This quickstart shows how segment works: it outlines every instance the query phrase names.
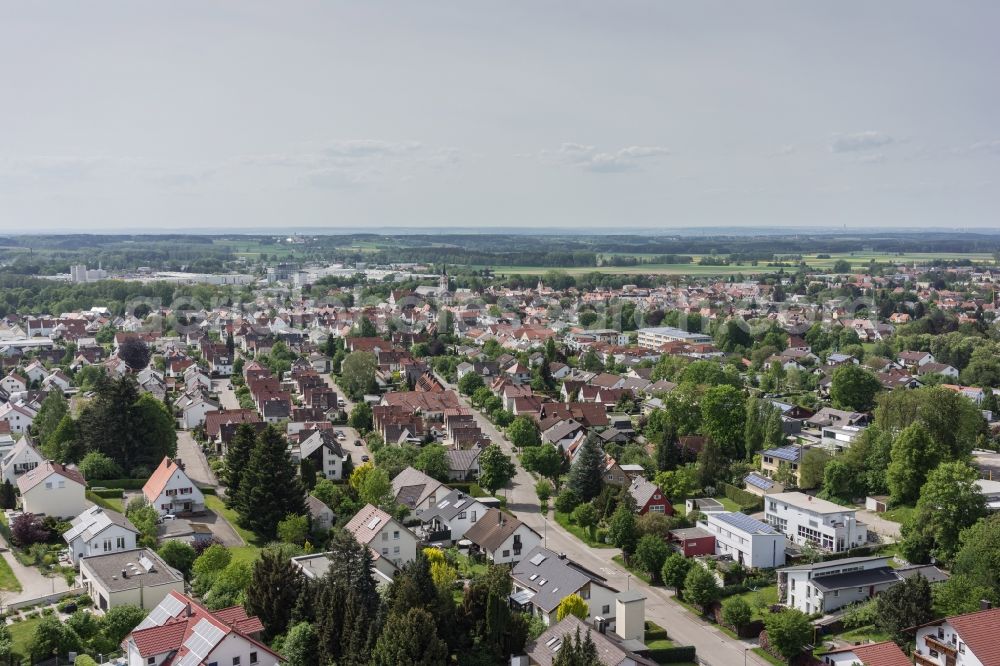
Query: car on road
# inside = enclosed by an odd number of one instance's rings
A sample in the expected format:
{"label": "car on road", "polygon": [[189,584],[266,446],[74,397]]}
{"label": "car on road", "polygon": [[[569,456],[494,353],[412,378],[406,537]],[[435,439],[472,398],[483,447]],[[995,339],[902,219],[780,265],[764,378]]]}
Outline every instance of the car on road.
{"label": "car on road", "polygon": [[347,439],[345,434],[342,430],[334,430],[334,432],[336,439],[341,440]]}
{"label": "car on road", "polygon": [[361,439],[357,439],[354,444],[356,446],[362,446],[363,443]]}
{"label": "car on road", "polygon": [[176,519],[176,515],[167,513],[162,516],[161,515],[159,522],[170,521],[171,521]]}
{"label": "car on road", "polygon": [[338,398],[338,407],[342,408],[346,407],[346,401],[342,398]]}
{"label": "car on road", "polygon": [[368,462],[370,459],[368,455],[363,455],[362,458],[362,462]]}

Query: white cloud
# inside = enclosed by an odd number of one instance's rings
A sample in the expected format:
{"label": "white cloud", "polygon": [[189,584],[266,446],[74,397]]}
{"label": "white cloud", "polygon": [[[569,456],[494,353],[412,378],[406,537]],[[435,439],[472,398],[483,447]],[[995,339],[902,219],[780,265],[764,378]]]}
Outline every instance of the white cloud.
{"label": "white cloud", "polygon": [[882,132],[874,131],[867,131],[850,134],[835,135],[832,140],[830,146],[830,151],[836,153],[845,153],[871,150],[894,143],[894,138]]}
{"label": "white cloud", "polygon": [[624,147],[613,152],[602,152],[592,145],[568,142],[562,144],[557,151],[542,150],[537,156],[542,163],[573,166],[595,172],[614,173],[638,170],[645,163],[670,154],[667,148],[660,146],[636,145]]}
{"label": "white cloud", "polygon": [[969,147],[967,152],[974,153],[1000,154],[1000,139],[995,139],[976,142]]}

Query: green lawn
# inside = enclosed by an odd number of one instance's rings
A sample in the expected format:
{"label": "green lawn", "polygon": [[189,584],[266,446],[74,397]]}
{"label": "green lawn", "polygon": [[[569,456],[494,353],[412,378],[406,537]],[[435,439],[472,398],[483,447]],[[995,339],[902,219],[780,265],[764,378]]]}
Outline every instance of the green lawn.
{"label": "green lawn", "polygon": [[888,510],[879,515],[883,518],[883,519],[899,523],[905,523],[912,515],[916,511],[915,507],[905,505],[901,505]]}
{"label": "green lawn", "polygon": [[655,623],[647,620],[645,623],[645,632],[644,641],[647,647],[651,649],[658,649],[674,647],[674,643],[669,639],[666,630]]}
{"label": "green lawn", "polygon": [[41,621],[40,617],[15,623],[8,625],[13,643],[13,651],[17,654],[24,656],[26,660],[29,653],[29,646],[34,637],[35,629]]}
{"label": "green lawn", "polygon": [[123,500],[122,498],[104,498],[89,490],[86,493],[86,499],[105,509],[114,511],[120,513],[124,513]]}
{"label": "green lawn", "polygon": [[593,548],[613,548],[614,546],[595,540],[590,539],[589,531],[572,523],[569,515],[555,510],[555,518],[558,524],[571,533],[577,538]]}
{"label": "green lawn", "polygon": [[10,565],[5,558],[0,557],[0,589],[16,592],[22,592],[22,587],[15,575]]}
{"label": "green lawn", "polygon": [[238,514],[233,510],[226,506],[223,500],[217,496],[213,495],[205,495],[205,503],[206,507],[225,519],[231,524],[234,529],[247,544],[254,547],[259,550],[261,544],[259,536],[249,530],[242,528],[238,522]]}
{"label": "green lawn", "polygon": [[[772,605],[778,603],[778,590],[776,585],[772,585],[753,591],[749,591],[734,595],[742,598],[755,610],[752,617],[754,620],[763,619],[763,614],[768,612],[768,608]],[[759,609],[755,607],[755,601],[759,605],[764,605]]]}

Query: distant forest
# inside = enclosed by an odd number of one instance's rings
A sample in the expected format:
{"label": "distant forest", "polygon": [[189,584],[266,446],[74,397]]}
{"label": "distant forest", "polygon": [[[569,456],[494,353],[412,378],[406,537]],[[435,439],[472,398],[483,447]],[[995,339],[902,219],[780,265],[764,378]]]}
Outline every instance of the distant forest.
{"label": "distant forest", "polygon": [[192,272],[255,271],[275,262],[416,263],[476,267],[527,266],[549,268],[573,268],[691,263],[696,255],[703,266],[723,263],[792,261],[804,254],[865,252],[894,253],[994,253],[1000,251],[1000,234],[920,232],[870,234],[787,234],[689,237],[622,235],[412,234],[387,235],[365,234],[305,236],[292,242],[274,235],[24,235],[0,237],[0,272],[22,275],[49,275],[67,272],[75,262],[112,270],[126,270],[146,266],[154,269]]}

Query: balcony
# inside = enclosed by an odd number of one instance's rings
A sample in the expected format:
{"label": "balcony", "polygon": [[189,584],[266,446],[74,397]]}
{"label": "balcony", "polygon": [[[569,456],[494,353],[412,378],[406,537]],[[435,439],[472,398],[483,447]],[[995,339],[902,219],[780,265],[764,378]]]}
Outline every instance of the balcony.
{"label": "balcony", "polygon": [[946,654],[948,656],[953,657],[957,657],[957,649],[955,645],[949,644],[933,635],[927,635],[925,638],[925,642],[929,650],[930,648]]}

